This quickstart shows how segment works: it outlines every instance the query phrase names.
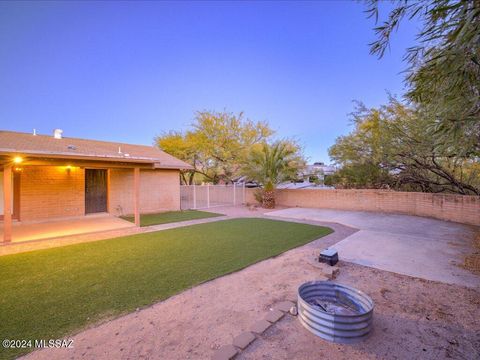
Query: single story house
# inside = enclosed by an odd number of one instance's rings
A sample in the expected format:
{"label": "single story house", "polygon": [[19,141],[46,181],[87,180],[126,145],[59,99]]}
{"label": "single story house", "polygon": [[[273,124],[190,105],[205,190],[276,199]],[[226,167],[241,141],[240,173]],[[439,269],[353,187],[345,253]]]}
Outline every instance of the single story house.
{"label": "single story house", "polygon": [[190,169],[190,165],[162,151],[156,147],[64,137],[61,130],[57,129],[52,136],[6,131],[0,131],[0,177],[3,181],[0,191],[0,218],[3,222],[4,236],[3,242],[10,242],[12,221],[39,221],[56,218],[80,216],[96,213],[109,213],[115,215],[134,214],[136,226],[140,224],[140,213],[156,212],[180,209],[180,183],[179,170]]}

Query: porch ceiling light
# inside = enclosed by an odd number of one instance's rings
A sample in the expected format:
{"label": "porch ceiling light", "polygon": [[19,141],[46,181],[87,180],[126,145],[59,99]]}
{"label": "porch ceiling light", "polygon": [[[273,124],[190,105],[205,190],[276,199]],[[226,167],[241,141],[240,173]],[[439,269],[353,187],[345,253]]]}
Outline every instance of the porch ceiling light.
{"label": "porch ceiling light", "polygon": [[17,157],[14,157],[13,161],[15,164],[19,164],[23,162],[23,158],[19,156],[15,156]]}

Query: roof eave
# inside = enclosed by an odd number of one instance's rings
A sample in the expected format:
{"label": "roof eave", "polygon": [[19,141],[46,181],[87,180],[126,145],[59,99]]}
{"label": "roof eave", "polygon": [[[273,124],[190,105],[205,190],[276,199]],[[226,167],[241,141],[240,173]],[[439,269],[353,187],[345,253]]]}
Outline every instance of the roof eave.
{"label": "roof eave", "polygon": [[195,169],[190,165],[185,163],[184,165],[171,165],[159,163],[155,163],[154,166],[155,169],[170,169],[187,170],[191,170]]}
{"label": "roof eave", "polygon": [[189,164],[182,162],[182,164],[172,164],[164,163],[156,159],[149,158],[129,157],[104,156],[94,155],[76,154],[52,152],[30,151],[21,151],[13,149],[0,149],[0,155],[20,155],[32,158],[51,158],[56,159],[79,160],[101,161],[108,162],[128,163],[151,164],[154,169],[166,169],[189,170],[195,169]]}
{"label": "roof eave", "polygon": [[63,159],[91,160],[104,161],[121,162],[125,162],[144,163],[153,164],[158,161],[157,159],[134,157],[126,157],[103,155],[76,154],[56,152],[40,151],[25,151],[13,149],[0,149],[0,155],[21,155],[35,158],[42,157],[54,158]]}

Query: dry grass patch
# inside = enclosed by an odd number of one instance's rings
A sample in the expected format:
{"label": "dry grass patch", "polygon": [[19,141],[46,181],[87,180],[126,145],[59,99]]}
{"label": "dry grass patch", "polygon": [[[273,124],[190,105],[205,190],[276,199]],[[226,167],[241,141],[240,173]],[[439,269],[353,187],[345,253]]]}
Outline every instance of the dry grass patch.
{"label": "dry grass patch", "polygon": [[473,253],[466,256],[464,263],[464,267],[469,270],[475,273],[480,274],[480,231],[479,231],[473,241],[474,252]]}

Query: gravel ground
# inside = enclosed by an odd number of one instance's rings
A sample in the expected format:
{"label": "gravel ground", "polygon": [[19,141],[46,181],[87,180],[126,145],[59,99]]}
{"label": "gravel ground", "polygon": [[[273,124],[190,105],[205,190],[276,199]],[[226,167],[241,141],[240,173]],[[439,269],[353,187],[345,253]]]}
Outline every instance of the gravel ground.
{"label": "gravel ground", "polygon": [[480,275],[480,229],[473,240],[472,238],[472,250],[470,254],[465,257],[464,267],[474,273],[478,275]]}
{"label": "gravel ground", "polygon": [[369,338],[361,343],[353,345],[343,345],[331,343],[320,339],[303,328],[296,317],[288,316],[266,332],[261,339],[253,343],[238,359],[276,359],[381,359],[480,359],[480,293],[474,290],[459,286],[428,281],[348,263],[341,263],[339,275],[336,281],[353,286],[369,294],[375,302],[373,332]]}

